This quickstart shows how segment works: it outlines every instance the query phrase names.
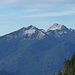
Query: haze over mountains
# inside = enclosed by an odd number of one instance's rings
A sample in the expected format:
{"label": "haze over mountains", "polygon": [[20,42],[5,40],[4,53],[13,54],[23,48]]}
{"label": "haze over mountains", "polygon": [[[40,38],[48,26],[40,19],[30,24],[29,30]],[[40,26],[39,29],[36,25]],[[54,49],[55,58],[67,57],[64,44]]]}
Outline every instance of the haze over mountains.
{"label": "haze over mountains", "polygon": [[6,35],[0,37],[0,70],[3,71],[4,71],[10,74],[11,73],[15,75],[50,75],[54,73],[57,73],[59,69],[62,70],[63,63],[65,58],[69,59],[69,58],[74,51],[75,53],[75,30],[73,29],[69,29],[64,25],[54,24],[47,30],[39,29],[33,26],[32,25],[26,28],[24,27],[19,30],[16,31]]}

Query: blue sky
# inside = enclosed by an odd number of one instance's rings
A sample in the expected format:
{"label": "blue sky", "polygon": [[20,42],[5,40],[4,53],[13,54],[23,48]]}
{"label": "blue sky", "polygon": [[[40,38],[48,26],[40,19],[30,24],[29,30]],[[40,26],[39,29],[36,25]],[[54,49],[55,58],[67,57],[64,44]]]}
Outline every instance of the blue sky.
{"label": "blue sky", "polygon": [[39,28],[45,29],[45,30],[49,28],[52,24],[57,23],[65,25],[70,28],[71,28],[75,29],[75,0],[65,0],[67,1],[63,0],[34,0],[36,1],[32,0],[0,0],[0,36],[4,35],[19,29],[23,27],[26,27],[30,25],[33,25]]}

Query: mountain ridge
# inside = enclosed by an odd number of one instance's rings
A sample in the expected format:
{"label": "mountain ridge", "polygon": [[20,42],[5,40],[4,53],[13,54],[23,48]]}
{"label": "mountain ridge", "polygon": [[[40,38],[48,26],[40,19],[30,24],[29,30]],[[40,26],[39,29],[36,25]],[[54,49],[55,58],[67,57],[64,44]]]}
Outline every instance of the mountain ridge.
{"label": "mountain ridge", "polygon": [[[53,73],[57,73],[59,69],[62,70],[63,64],[65,58],[70,58],[71,55],[74,51],[75,53],[75,30],[70,29],[66,30],[68,29],[63,30],[65,29],[59,30],[61,29],[57,30],[59,29],[54,30],[44,31],[41,29],[37,29],[36,27],[30,26],[28,27],[24,27],[21,29],[7,35],[5,35],[1,37],[0,38],[0,70],[4,71],[8,73],[11,73],[15,75],[52,75]],[[67,33],[64,32],[66,31]],[[29,34],[31,35],[28,35]]]}
{"label": "mountain ridge", "polygon": [[[53,24],[51,27],[46,30],[42,29],[38,29],[38,28],[32,25],[28,26],[29,27],[24,27],[18,30],[8,34],[4,35],[5,36],[10,38],[14,37],[12,38],[20,38],[24,37],[24,39],[32,39],[36,38],[34,39],[41,39],[45,37],[46,35],[47,37],[51,35],[52,37],[54,33],[55,36],[53,37],[61,37],[62,34],[65,34],[73,32],[74,34],[75,30],[74,29],[70,29],[65,26],[66,25],[57,24]],[[12,35],[13,35],[13,36],[12,37]],[[2,37],[2,36],[1,35],[1,37]],[[34,37],[34,38],[33,38],[33,37]]]}

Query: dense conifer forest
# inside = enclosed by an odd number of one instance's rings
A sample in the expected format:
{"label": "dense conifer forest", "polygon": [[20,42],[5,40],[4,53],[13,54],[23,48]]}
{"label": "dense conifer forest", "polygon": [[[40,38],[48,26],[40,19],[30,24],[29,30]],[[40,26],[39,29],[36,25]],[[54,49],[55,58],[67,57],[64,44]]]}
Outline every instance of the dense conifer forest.
{"label": "dense conifer forest", "polygon": [[71,58],[70,59],[70,60],[65,59],[64,64],[64,68],[62,72],[60,71],[59,70],[57,75],[75,75],[75,53],[73,53]]}

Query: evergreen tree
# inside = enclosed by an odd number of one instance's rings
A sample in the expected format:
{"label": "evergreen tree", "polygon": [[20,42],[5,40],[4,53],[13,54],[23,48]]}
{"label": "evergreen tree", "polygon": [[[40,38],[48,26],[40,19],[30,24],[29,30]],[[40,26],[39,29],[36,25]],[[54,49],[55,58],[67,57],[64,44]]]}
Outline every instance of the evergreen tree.
{"label": "evergreen tree", "polygon": [[62,72],[59,71],[61,70],[59,70],[57,75],[62,75]]}
{"label": "evergreen tree", "polygon": [[75,54],[73,52],[71,59],[70,60],[70,64],[73,65],[74,65],[75,58]]}
{"label": "evergreen tree", "polygon": [[70,61],[65,59],[63,72],[64,75],[67,75],[70,63]]}
{"label": "evergreen tree", "polygon": [[64,66],[64,68],[62,72],[58,71],[58,74],[56,75],[75,75],[75,54],[73,52],[71,59],[69,60],[65,59]]}

